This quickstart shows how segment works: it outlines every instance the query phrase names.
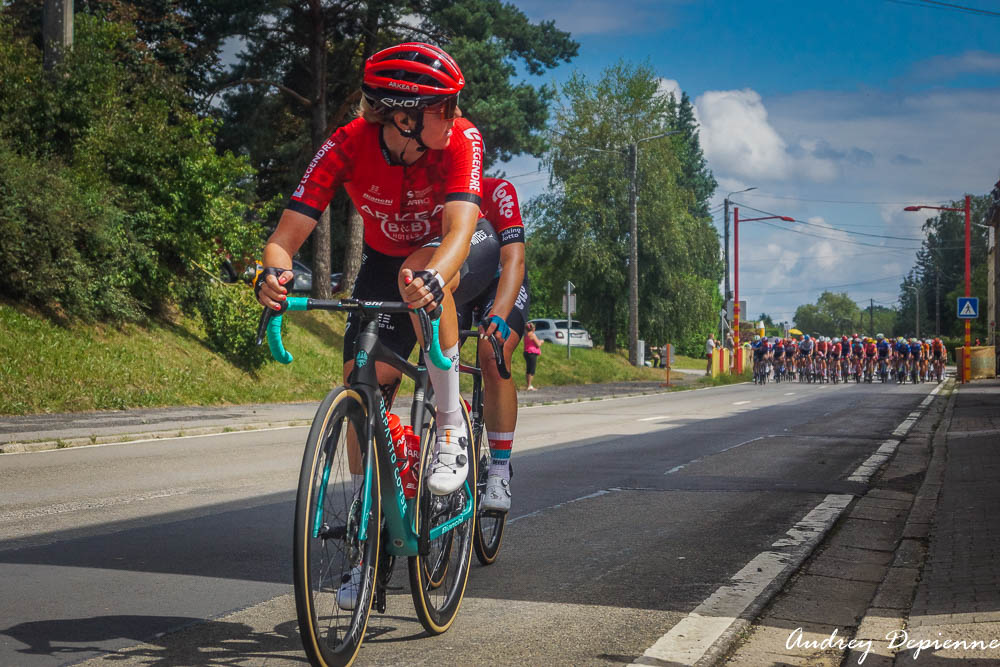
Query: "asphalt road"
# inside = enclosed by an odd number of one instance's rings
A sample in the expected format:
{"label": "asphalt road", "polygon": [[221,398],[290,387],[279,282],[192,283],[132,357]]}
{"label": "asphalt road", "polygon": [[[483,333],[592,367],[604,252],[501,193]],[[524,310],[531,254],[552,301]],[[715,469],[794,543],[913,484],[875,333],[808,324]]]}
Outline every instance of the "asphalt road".
{"label": "asphalt road", "polygon": [[[862,483],[846,481],[929,393],[934,385],[792,385],[750,385],[521,409],[515,445],[514,505],[499,561],[486,569],[475,564],[459,618],[446,635],[426,637],[414,616],[403,562],[398,567],[386,615],[375,614],[358,664],[630,664],[776,542],[796,536],[799,522],[826,500],[863,492]],[[294,427],[0,456],[0,665],[118,664],[135,665],[277,665],[302,663],[290,585],[291,520],[304,428]]]}

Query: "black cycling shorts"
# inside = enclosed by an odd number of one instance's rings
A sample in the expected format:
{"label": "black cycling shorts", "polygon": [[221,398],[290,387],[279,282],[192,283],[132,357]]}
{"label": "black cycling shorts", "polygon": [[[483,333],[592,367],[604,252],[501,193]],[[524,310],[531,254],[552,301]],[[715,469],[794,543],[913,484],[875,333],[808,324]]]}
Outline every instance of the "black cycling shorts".
{"label": "black cycling shorts", "polygon": [[[499,262],[499,242],[490,224],[484,218],[478,224],[470,245],[470,252],[460,271],[460,285],[453,294],[458,312],[462,311],[463,299],[469,299],[482,292],[496,273]],[[401,301],[397,280],[400,270],[407,257],[393,257],[377,252],[366,244],[363,248],[361,265],[352,295],[356,299],[374,301]],[[409,357],[417,340],[409,315],[405,313],[379,315],[379,338],[381,343],[405,359]],[[343,359],[345,363],[353,359],[355,343],[359,331],[360,313],[350,313],[344,334]],[[439,237],[422,247],[435,247],[441,243]]]}
{"label": "black cycling shorts", "polygon": [[[480,323],[490,312],[495,301],[500,279],[499,274],[483,292],[464,304],[458,311],[459,328],[464,330],[477,328]],[[511,331],[517,333],[519,338],[523,338],[525,326],[529,318],[528,313],[530,301],[530,292],[527,271],[526,271],[512,310],[505,320]]]}

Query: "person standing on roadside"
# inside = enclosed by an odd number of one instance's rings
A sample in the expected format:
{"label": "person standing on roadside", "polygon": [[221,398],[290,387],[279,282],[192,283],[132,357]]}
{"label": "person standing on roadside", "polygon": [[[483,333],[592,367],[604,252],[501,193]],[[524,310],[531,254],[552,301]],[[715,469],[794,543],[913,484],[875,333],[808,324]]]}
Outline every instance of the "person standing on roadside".
{"label": "person standing on roadside", "polygon": [[531,384],[537,368],[537,360],[540,354],[540,348],[543,342],[536,334],[534,324],[528,322],[525,327],[524,348],[523,354],[526,364],[526,391],[534,391],[537,389]]}
{"label": "person standing on roadside", "polygon": [[716,347],[716,342],[714,338],[714,334],[710,333],[705,344],[705,351],[707,362],[706,371],[706,375],[710,375],[712,368],[712,361],[713,353]]}
{"label": "person standing on roadside", "polygon": [[724,345],[729,354],[729,362],[730,370],[732,369],[735,363],[735,357],[734,352],[735,344],[733,336],[731,332],[727,334],[726,339]]}

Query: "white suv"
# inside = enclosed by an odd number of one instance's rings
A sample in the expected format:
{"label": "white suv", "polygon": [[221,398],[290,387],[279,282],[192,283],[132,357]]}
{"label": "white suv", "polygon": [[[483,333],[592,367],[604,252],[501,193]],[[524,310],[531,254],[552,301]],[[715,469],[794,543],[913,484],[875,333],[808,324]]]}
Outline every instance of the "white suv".
{"label": "white suv", "polygon": [[[529,320],[535,327],[535,333],[544,342],[566,346],[567,324],[567,319],[556,319],[544,318]],[[593,348],[593,342],[589,333],[580,325],[579,321],[573,320],[569,331],[571,347]]]}

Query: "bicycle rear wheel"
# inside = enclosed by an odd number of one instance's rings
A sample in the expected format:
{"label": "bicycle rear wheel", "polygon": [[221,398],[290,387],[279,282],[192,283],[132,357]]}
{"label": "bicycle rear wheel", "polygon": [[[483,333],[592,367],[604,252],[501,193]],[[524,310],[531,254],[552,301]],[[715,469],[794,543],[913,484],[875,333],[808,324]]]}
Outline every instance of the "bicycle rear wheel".
{"label": "bicycle rear wheel", "polygon": [[[350,665],[356,657],[364,639],[375,590],[381,529],[381,510],[375,448],[364,446],[366,411],[362,397],[354,391],[341,387],[329,393],[318,409],[308,436],[301,469],[296,505],[293,550],[293,573],[297,618],[304,649],[311,663],[325,667]],[[363,484],[355,490],[351,468],[352,461],[356,472],[371,468],[367,495]],[[338,590],[350,582],[350,592],[338,605]]]}
{"label": "bicycle rear wheel", "polygon": [[[476,510],[476,463],[470,460],[469,471],[465,485],[457,491],[445,496],[432,495],[426,485],[426,477],[435,443],[436,426],[433,420],[424,434],[421,449],[421,474],[417,492],[415,519],[421,545],[427,540],[427,552],[408,558],[409,581],[416,613],[424,629],[431,634],[440,634],[446,631],[454,621],[463,598],[471,565],[472,547]],[[463,414],[471,434],[468,415],[463,404]],[[468,451],[470,458],[475,453],[470,444]]]}
{"label": "bicycle rear wheel", "polygon": [[486,491],[486,484],[490,462],[490,451],[485,435],[485,427],[477,426],[474,430],[474,451],[475,459],[478,463],[477,480],[477,509],[473,545],[477,558],[483,566],[492,564],[497,558],[501,545],[508,513],[482,509],[481,503]]}

